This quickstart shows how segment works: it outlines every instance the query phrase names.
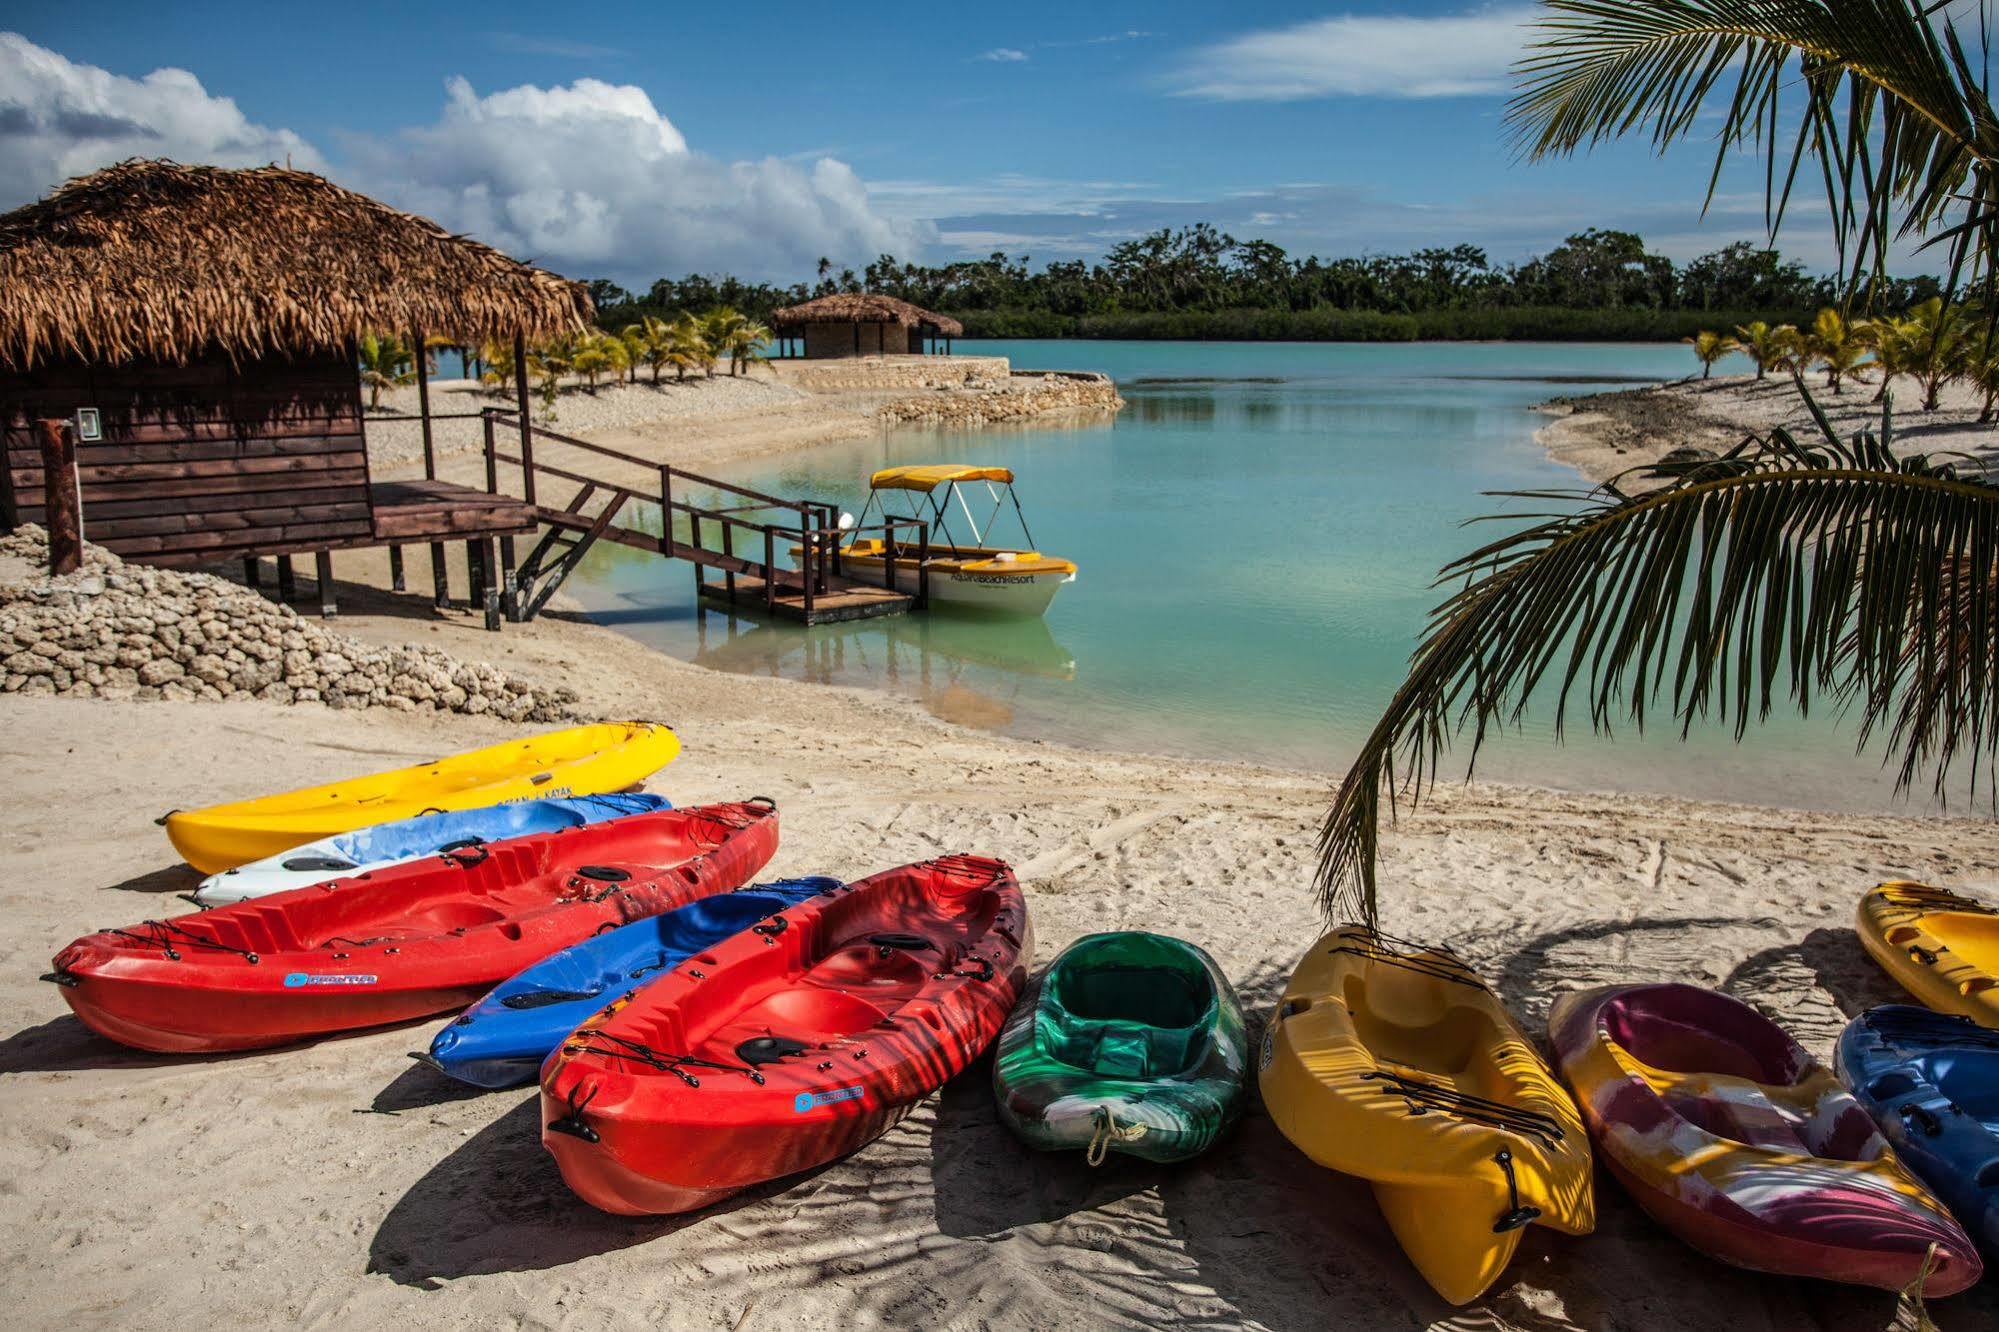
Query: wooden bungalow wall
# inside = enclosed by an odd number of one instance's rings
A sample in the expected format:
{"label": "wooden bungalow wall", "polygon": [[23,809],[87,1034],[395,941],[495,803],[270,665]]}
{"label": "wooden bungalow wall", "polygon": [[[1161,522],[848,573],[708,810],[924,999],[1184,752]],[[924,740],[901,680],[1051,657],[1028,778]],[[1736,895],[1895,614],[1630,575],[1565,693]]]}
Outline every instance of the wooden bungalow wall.
{"label": "wooden bungalow wall", "polygon": [[95,406],[101,414],[103,439],[77,445],[85,537],[128,558],[167,566],[216,562],[252,553],[271,554],[366,543],[372,535],[367,463],[357,371],[351,357],[331,354],[297,359],[276,356],[234,364],[218,354],[181,367],[145,362],[114,366],[57,363],[20,373],[0,370],[0,504],[0,523],[42,521],[43,479],[36,420],[45,417],[72,418],[78,407]]}

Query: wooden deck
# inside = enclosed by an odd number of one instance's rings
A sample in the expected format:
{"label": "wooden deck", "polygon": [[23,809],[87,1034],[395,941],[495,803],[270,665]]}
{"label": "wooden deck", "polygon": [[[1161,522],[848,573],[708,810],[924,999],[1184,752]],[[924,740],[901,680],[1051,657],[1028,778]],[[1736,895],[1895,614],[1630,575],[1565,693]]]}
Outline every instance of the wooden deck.
{"label": "wooden deck", "polygon": [[[914,597],[882,588],[852,586],[820,593],[813,598],[809,616],[801,591],[781,580],[767,609],[783,617],[806,624],[846,621],[905,613],[913,607]],[[761,578],[738,575],[732,592],[726,582],[703,583],[701,593],[704,598],[757,611],[766,610],[765,585]]]}

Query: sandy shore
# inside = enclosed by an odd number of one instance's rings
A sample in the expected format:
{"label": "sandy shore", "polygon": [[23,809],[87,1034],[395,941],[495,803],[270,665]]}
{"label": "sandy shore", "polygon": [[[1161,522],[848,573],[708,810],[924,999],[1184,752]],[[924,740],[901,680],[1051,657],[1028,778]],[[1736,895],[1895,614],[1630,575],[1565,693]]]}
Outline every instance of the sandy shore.
{"label": "sandy shore", "polygon": [[[146,1057],[89,1035],[37,975],[60,945],[88,930],[174,912],[193,881],[150,820],[164,810],[310,783],[502,739],[508,728],[483,718],[254,703],[144,703],[0,697],[0,744],[12,776],[0,847],[0,1255],[0,1282],[29,1326],[670,1327],[1073,1326],[1864,1329],[1889,1325],[1896,1301],[1883,1293],[1761,1277],[1707,1262],[1653,1224],[1601,1175],[1598,1233],[1573,1241],[1532,1228],[1513,1267],[1477,1306],[1451,1311],[1405,1262],[1362,1184],[1309,1166],[1259,1110],[1204,1159],[1173,1169],[1031,1155],[996,1122],[983,1064],[855,1157],[683,1219],[633,1220],[597,1214],[570,1196],[538,1140],[531,1092],[467,1095],[407,1059],[434,1023],[228,1059]],[[953,727],[890,695],[703,671],[563,612],[489,636],[467,614],[384,593],[386,559],[342,556],[343,630],[372,643],[422,642],[578,694],[584,716],[662,718],[680,729],[686,753],[650,785],[680,803],[768,794],[783,808],[783,846],[768,872],[853,875],[950,850],[1000,854],[1019,867],[1045,961],[1081,932],[1130,926],[1178,933],[1211,949],[1260,1016],[1320,926],[1309,895],[1313,837],[1328,795],[1325,774],[1074,750]],[[1909,876],[1976,889],[1999,880],[1999,830],[1989,821],[1840,816],[1480,785],[1447,790],[1393,830],[1386,847],[1383,926],[1399,934],[1453,944],[1478,964],[1533,1032],[1558,993],[1610,981],[1695,980],[1744,996],[1825,1057],[1845,1018],[1897,994],[1862,953],[1850,925],[1858,894],[1882,878]],[[1999,1291],[1992,1284],[1932,1309],[1946,1329],[1999,1322]]]}
{"label": "sandy shore", "polygon": [[[1750,435],[1782,426],[1807,443],[1821,437],[1789,377],[1733,375],[1553,401],[1543,408],[1560,418],[1541,428],[1537,437],[1551,458],[1574,468],[1595,484],[1621,476],[1620,484],[1634,489],[1650,484],[1638,471],[1674,448],[1693,447],[1725,452]],[[1946,385],[1936,411],[1921,411],[1920,387],[1905,377],[1894,385],[1894,427],[1898,452],[1965,455],[1988,470],[1999,451],[1999,425],[1978,423],[1983,396],[1964,384]],[[1882,424],[1882,404],[1872,402],[1878,384],[1849,384],[1837,396],[1824,389],[1822,375],[1809,379],[1815,398],[1843,439]]]}

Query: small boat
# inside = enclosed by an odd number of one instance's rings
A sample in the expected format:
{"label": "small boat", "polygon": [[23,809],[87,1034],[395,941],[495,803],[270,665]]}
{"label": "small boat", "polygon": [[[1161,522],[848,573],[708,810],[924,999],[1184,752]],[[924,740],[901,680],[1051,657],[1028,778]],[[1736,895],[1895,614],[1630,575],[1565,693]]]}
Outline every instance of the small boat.
{"label": "small boat", "polygon": [[1917,1282],[1933,1249],[1935,1258],[1922,1293],[1946,1297],[1978,1281],[1983,1267],[1973,1244],[1944,1207],[1900,1162],[1855,1098],[1782,1029],[1751,1007],[1725,994],[1685,983],[1612,986],[1565,996],[1554,1005],[1549,1027],[1559,1063],[1577,1096],[1600,1157],[1645,1211],[1684,1241],[1719,1261],[1763,1272],[1902,1290]]}
{"label": "small boat", "polygon": [[260,798],[167,814],[161,820],[176,851],[196,869],[210,875],[344,832],[432,812],[480,808],[496,804],[558,796],[603,794],[633,787],[677,757],[680,744],[670,727],[655,723],[625,722],[580,726],[455,755],[406,768]]}
{"label": "small boat", "polygon": [[[856,538],[840,550],[841,568],[848,577],[885,585],[890,556],[895,560],[895,587],[913,595],[919,590],[919,545],[908,532],[908,520],[920,519],[931,526],[927,549],[928,593],[932,606],[1010,616],[1042,616],[1061,586],[1075,579],[1077,565],[1037,551],[1013,486],[1014,473],[1008,468],[959,465],[893,466],[871,474],[869,498],[857,525],[865,531],[871,514],[881,522],[904,520],[905,526],[880,538]],[[999,545],[992,540],[1009,507],[1024,544],[1018,548]],[[983,486],[979,507],[991,506],[982,521],[966,496],[970,486]],[[951,525],[961,520],[969,540],[960,544]],[[903,497],[897,512],[890,512],[888,496]]]}
{"label": "small boat", "polygon": [[1847,1025],[1837,1045],[1835,1070],[1876,1123],[1903,1165],[1917,1175],[1951,1211],[1989,1261],[1999,1261],[1999,1033],[1967,1019],[1905,1004],[1870,1009]]}
{"label": "small boat", "polygon": [[1857,931],[1865,949],[1887,973],[1923,1004],[1936,1011],[1962,1015],[1984,1026],[1999,1029],[1999,909],[1953,891],[1912,882],[1897,881],[1882,884],[1864,895],[1857,911]]}
{"label": "small boat", "polygon": [[1084,1150],[1092,1166],[1113,1151],[1157,1162],[1185,1161],[1207,1149],[1242,1113],[1248,1057],[1246,1026],[1238,998],[1224,975],[1205,950],[1175,938],[1142,932],[1088,934],[1059,954],[1008,1018],[997,1047],[993,1081],[1002,1120],[1028,1145],[1044,1150]]}
{"label": "small boat", "polygon": [[188,899],[204,908],[242,901],[466,847],[671,808],[666,798],[642,793],[612,794],[536,799],[473,809],[435,812],[360,829],[310,843],[207,877]]}
{"label": "small boat", "polygon": [[548,1054],[611,997],[631,992],[698,954],[781,910],[842,886],[839,880],[822,876],[787,880],[720,893],[592,937],[546,957],[501,983],[437,1034],[420,1060],[458,1080],[490,1090],[533,1083]]}
{"label": "small boat", "polygon": [[1443,1298],[1459,1305],[1478,1297],[1505,1271],[1529,1223],[1580,1236],[1595,1227],[1588,1136],[1570,1096],[1477,973],[1448,949],[1409,944],[1363,926],[1343,926],[1315,943],[1297,968],[1264,1031],[1259,1084],[1265,1106],[1284,1135],[1318,1164],[1372,1181],[1376,1200],[1409,1259]]}
{"label": "small boat", "polygon": [[1024,897],[1009,866],[991,858],[957,855],[885,871],[793,907],[706,951],[584,1022],[550,1057],[542,1074],[542,1139],[571,1189],[607,1212],[633,1215],[687,1212],[746,1188],[828,1163],[872,1141],[985,1051],[1023,988],[1032,942]]}
{"label": "small boat", "polygon": [[767,862],[777,846],[778,821],[774,805],[761,801],[662,811],[470,848],[237,904],[87,935],[60,951],[46,980],[55,981],[80,1020],[102,1035],[137,1048],[166,1052],[208,1052],[257,1048],[403,1021],[462,1007],[528,964],[601,931],[742,885]]}

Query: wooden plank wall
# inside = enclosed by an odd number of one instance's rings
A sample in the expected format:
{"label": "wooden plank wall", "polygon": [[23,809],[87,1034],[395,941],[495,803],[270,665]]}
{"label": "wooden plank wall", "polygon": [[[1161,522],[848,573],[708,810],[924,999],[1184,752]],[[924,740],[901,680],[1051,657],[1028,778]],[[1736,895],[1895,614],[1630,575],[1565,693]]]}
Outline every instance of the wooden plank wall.
{"label": "wooden plank wall", "polygon": [[11,498],[13,512],[0,521],[42,522],[43,480],[35,422],[42,417],[71,418],[78,407],[98,407],[104,439],[77,445],[86,538],[129,558],[162,565],[216,562],[258,552],[294,551],[366,541],[372,534],[358,374],[352,359],[337,354],[294,359],[276,356],[234,365],[218,354],[183,367],[144,362],[107,367],[58,362],[29,372],[0,371],[0,454],[6,465],[0,500]]}

